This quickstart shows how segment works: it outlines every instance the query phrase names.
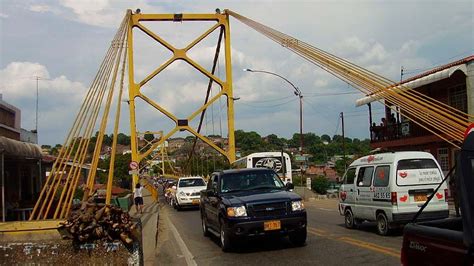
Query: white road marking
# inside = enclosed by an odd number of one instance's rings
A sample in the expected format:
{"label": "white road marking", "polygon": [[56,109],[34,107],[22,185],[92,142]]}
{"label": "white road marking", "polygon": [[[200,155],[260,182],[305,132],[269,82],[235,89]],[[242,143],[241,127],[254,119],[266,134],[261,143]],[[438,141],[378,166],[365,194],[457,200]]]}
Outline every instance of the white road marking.
{"label": "white road marking", "polygon": [[318,209],[320,210],[329,211],[333,212],[331,211],[337,211],[333,209],[319,208]]}
{"label": "white road marking", "polygon": [[194,259],[194,257],[187,247],[174,225],[173,225],[168,217],[166,217],[168,225],[169,225],[172,232],[175,238],[182,253],[185,258],[187,265],[192,266],[197,266],[197,264]]}

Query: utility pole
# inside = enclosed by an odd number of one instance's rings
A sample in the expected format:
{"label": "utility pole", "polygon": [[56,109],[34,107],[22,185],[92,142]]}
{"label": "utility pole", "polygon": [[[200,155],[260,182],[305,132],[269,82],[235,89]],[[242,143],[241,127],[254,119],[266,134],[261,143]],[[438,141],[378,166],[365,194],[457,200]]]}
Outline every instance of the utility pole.
{"label": "utility pole", "polygon": [[39,81],[40,77],[39,76],[35,76],[36,82],[36,107],[35,124],[35,129],[37,136],[38,134],[38,118],[39,100]]}
{"label": "utility pole", "polygon": [[343,112],[340,113],[342,128],[342,142],[343,156],[344,166],[344,170],[346,170],[347,164],[346,165],[345,146],[345,140],[344,123],[344,116]]}

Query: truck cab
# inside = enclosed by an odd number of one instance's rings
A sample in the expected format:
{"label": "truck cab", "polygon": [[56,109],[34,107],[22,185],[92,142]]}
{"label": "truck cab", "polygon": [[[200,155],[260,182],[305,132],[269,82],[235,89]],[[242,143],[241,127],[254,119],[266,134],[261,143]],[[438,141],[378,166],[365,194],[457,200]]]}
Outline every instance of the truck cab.
{"label": "truck cab", "polygon": [[300,196],[290,191],[294,186],[290,183],[285,185],[274,170],[262,168],[251,168],[249,169],[242,169],[226,170],[212,174],[206,190],[201,191],[200,207],[203,232],[204,236],[214,235],[220,238],[222,251],[227,251],[233,248],[236,241],[271,235],[288,236],[293,244],[300,246],[305,244],[307,233],[306,229],[307,219],[305,208]]}
{"label": "truck cab", "polygon": [[474,189],[474,132],[471,132],[466,138],[457,158],[456,167],[455,178],[457,193],[460,197],[461,217],[452,218],[419,223],[415,221],[406,225],[404,229],[402,249],[401,250],[401,265],[474,265],[474,193],[472,193]]}

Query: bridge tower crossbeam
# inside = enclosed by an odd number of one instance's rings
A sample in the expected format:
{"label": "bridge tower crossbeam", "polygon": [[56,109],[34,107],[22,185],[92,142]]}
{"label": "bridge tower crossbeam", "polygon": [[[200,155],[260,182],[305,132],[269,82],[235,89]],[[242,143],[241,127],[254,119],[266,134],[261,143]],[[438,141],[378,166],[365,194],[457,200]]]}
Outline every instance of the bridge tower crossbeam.
{"label": "bridge tower crossbeam", "polygon": [[[223,155],[231,162],[235,161],[234,115],[232,81],[229,15],[219,13],[211,14],[143,14],[137,13],[131,15],[129,22],[127,44],[128,56],[129,103],[132,161],[140,162],[165,141],[179,131],[187,131],[207,144]],[[172,63],[177,60],[181,60],[189,64],[198,71],[220,86],[220,91],[190,115],[184,118],[179,118],[151,99],[144,94],[141,89],[145,84],[158,75]],[[140,152],[138,149],[136,117],[136,98],[140,98],[173,121],[176,125],[158,141],[152,144],[147,150]],[[133,28],[137,28],[156,41],[156,42],[172,52],[172,57],[158,67],[139,83],[135,82],[133,50],[134,52],[133,32]],[[217,146],[209,139],[196,130],[189,126],[189,122],[196,118],[208,108],[212,104],[222,96],[226,96],[227,100],[228,149],[226,150]],[[183,22],[186,21],[215,21],[216,23],[195,39],[190,42],[185,48],[181,49],[175,47],[141,23],[143,21],[152,21],[156,22],[165,21]],[[212,73],[190,58],[187,53],[190,49],[207,37],[216,30],[220,30],[224,37],[225,74],[226,80],[222,80]],[[133,174],[133,188],[138,181],[138,175]]]}

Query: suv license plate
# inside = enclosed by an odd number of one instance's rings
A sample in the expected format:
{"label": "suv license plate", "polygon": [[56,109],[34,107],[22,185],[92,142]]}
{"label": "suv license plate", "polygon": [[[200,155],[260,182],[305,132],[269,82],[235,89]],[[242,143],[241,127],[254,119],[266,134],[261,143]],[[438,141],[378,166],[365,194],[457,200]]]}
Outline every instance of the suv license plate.
{"label": "suv license plate", "polygon": [[427,200],[427,195],[425,194],[415,194],[414,197],[415,202],[423,202]]}
{"label": "suv license plate", "polygon": [[199,204],[200,202],[200,200],[198,199],[194,199],[196,200],[192,200],[192,204]]}
{"label": "suv license plate", "polygon": [[274,230],[278,230],[281,229],[281,222],[278,220],[273,220],[275,221],[270,221],[264,222],[264,231]]}

